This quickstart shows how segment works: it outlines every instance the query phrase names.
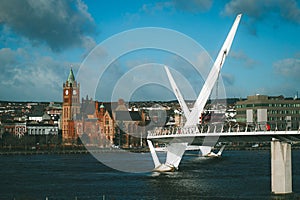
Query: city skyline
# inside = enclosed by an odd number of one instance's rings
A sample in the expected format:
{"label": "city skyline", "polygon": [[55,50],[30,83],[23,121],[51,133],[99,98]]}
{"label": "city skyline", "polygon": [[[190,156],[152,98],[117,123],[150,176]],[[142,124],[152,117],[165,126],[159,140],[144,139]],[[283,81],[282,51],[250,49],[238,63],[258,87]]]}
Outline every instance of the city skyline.
{"label": "city skyline", "polygon": [[[295,96],[300,89],[298,84],[300,68],[300,41],[297,37],[300,32],[300,13],[299,4],[295,1],[266,1],[262,2],[234,0],[219,2],[209,0],[201,1],[194,0],[189,2],[179,1],[133,1],[129,3],[121,1],[107,2],[95,2],[90,0],[80,1],[49,1],[45,2],[39,1],[1,1],[0,12],[1,30],[0,45],[1,80],[0,89],[0,100],[17,101],[62,101],[62,85],[66,78],[72,65],[75,75],[85,57],[95,46],[113,35],[130,29],[148,27],[160,27],[174,30],[184,34],[193,39],[205,48],[213,60],[214,60],[237,13],[243,13],[243,17],[230,53],[221,72],[225,86],[227,97],[245,98],[246,96],[256,94]],[[108,73],[108,79],[120,79],[125,68],[129,69],[134,66],[147,62],[159,61],[164,64],[175,65],[183,64],[170,54],[161,56],[159,52],[145,52],[151,54],[140,58],[143,53],[119,59],[114,65],[115,69]],[[146,94],[144,98],[151,100],[156,97]],[[175,99],[171,92],[166,98]],[[109,80],[105,89],[111,90]],[[107,101],[100,96],[98,101]]]}

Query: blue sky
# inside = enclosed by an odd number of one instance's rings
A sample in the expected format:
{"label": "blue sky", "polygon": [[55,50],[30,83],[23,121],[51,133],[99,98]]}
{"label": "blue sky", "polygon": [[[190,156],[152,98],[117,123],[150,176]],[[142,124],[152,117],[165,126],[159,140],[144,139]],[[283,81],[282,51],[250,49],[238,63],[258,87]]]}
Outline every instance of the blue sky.
{"label": "blue sky", "polygon": [[[293,0],[247,0],[231,0],[227,1],[199,0],[141,1],[143,0],[119,1],[69,0],[61,1],[51,0],[39,1],[25,0],[21,1],[13,0],[1,0],[0,5],[0,96],[0,100],[33,101],[62,101],[62,85],[68,75],[71,64],[76,74],[83,60],[95,46],[113,35],[130,29],[146,27],[159,27],[171,29],[184,34],[197,41],[214,60],[234,20],[237,13],[244,13],[229,55],[222,69],[222,74],[227,97],[244,97],[255,94],[294,96],[300,89],[300,38],[300,2]],[[144,51],[137,55],[119,59],[107,75],[106,80],[99,88],[103,90],[96,96],[100,100],[108,100],[101,96],[106,90],[111,90],[110,81],[121,77],[125,65],[129,65],[145,63],[154,57],[163,64],[170,56],[161,55],[157,52]],[[173,63],[168,59],[167,63]]]}

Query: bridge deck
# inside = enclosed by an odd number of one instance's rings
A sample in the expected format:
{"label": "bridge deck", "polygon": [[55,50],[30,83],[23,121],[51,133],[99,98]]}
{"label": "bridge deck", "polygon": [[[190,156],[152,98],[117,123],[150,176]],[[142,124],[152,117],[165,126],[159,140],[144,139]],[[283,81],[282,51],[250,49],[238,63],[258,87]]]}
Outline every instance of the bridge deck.
{"label": "bridge deck", "polygon": [[216,141],[221,142],[244,142],[242,141],[249,142],[271,142],[273,137],[281,141],[285,141],[289,142],[296,141],[300,141],[300,131],[298,130],[296,131],[266,131],[244,132],[223,132],[217,133],[213,132],[209,133],[203,133],[197,132],[193,133],[171,134],[154,134],[150,132],[146,138],[153,141],[169,143],[170,142],[176,142],[189,141],[193,140],[192,144],[196,144],[201,145],[204,140]]}

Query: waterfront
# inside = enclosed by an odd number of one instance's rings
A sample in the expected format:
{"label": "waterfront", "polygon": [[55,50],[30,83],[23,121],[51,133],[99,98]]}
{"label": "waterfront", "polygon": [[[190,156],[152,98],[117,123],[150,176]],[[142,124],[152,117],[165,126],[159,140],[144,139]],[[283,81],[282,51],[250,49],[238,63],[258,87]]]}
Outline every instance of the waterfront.
{"label": "waterfront", "polygon": [[[217,159],[198,158],[193,154],[187,154],[181,163],[179,171],[173,173],[161,174],[149,172],[150,173],[127,173],[116,171],[105,166],[99,162],[89,154],[49,155],[2,155],[0,165],[1,169],[0,174],[1,179],[0,192],[1,199],[47,199],[86,199],[195,199],[263,199],[270,199],[271,195],[270,190],[270,151],[226,151],[225,149],[223,158]],[[293,191],[297,197],[300,192],[300,151],[295,149],[292,153],[293,161]],[[144,159],[141,163],[147,167],[152,166],[152,161],[149,153],[144,153]]]}

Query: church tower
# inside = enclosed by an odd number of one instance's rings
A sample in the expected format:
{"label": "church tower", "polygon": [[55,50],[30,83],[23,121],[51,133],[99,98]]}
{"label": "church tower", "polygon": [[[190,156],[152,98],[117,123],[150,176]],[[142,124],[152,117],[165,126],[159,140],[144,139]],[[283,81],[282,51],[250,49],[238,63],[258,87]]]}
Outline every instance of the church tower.
{"label": "church tower", "polygon": [[70,72],[68,78],[64,84],[63,85],[63,102],[62,123],[62,135],[63,143],[68,144],[70,144],[75,143],[78,137],[75,131],[75,126],[74,122],[76,119],[76,115],[79,114],[80,110],[80,84],[76,82],[73,72],[72,68],[71,67]]}

